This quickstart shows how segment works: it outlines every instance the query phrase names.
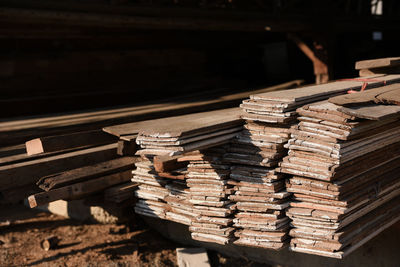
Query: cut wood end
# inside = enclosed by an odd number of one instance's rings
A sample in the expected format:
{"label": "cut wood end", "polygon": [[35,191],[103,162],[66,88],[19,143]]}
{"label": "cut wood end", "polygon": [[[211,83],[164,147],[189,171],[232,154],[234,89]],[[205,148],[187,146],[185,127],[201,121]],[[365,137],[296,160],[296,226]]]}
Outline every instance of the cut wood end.
{"label": "cut wood end", "polygon": [[40,138],[37,138],[26,142],[25,144],[27,153],[29,155],[33,155],[37,154],[44,153],[44,149],[41,141]]}
{"label": "cut wood end", "polygon": [[38,206],[34,195],[32,195],[28,197],[28,200],[30,208],[34,208]]}

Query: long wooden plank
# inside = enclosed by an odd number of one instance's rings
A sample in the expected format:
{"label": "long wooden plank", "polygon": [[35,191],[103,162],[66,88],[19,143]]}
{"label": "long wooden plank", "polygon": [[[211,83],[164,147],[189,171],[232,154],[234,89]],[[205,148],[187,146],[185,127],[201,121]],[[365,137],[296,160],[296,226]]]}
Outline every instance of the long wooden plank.
{"label": "long wooden plank", "polygon": [[49,152],[53,152],[82,147],[86,147],[95,146],[114,143],[118,140],[115,137],[100,130],[93,130],[95,131],[76,132],[76,133],[61,135],[51,136],[38,138],[25,142],[27,154],[31,155]]}
{"label": "long wooden plank", "polygon": [[366,69],[377,68],[386,67],[390,67],[399,66],[400,64],[400,57],[390,57],[386,58],[382,58],[367,60],[357,61],[355,64],[355,69],[357,70]]}
{"label": "long wooden plank", "polygon": [[[250,96],[253,100],[258,100],[277,101],[290,103],[309,100],[316,101],[320,97],[327,96],[324,98],[338,94],[344,93],[349,90],[355,90],[360,89],[364,82],[360,80],[354,79],[355,80],[342,81],[338,81],[326,84],[311,86],[304,87],[302,88],[292,89],[289,91],[279,91],[260,94]],[[372,80],[368,83],[368,88],[373,88],[384,84],[388,84],[395,83],[400,81],[400,75],[375,75],[377,76],[368,77]]]}
{"label": "long wooden plank", "polygon": [[81,150],[67,153],[50,157],[42,158],[30,161],[13,164],[0,167],[0,189],[3,190],[9,188],[35,183],[42,177],[52,174],[96,163],[113,159],[117,157],[117,144],[112,144]]}
{"label": "long wooden plank", "polygon": [[333,97],[328,100],[331,103],[341,106],[351,106],[364,105],[374,103],[383,103],[392,104],[400,103],[400,94],[399,96],[400,88],[400,84],[394,84],[390,85],[376,88],[361,92],[359,92]]}
{"label": "long wooden plank", "polygon": [[295,80],[289,82],[270,87],[257,90],[226,95],[221,96],[221,94],[212,96],[210,92],[204,92],[200,97],[206,100],[199,100],[199,95],[190,95],[178,98],[164,99],[162,103],[149,103],[142,105],[131,107],[116,107],[98,110],[88,111],[80,111],[71,113],[57,114],[42,116],[26,117],[16,118],[12,120],[0,120],[0,145],[15,144],[22,143],[34,138],[52,135],[70,133],[76,131],[90,130],[102,128],[112,125],[130,122],[154,119],[168,116],[185,114],[195,112],[225,108],[236,106],[245,98],[251,94],[292,88],[304,82],[300,80]]}
{"label": "long wooden plank", "polygon": [[341,107],[337,110],[341,111],[346,114],[360,118],[372,120],[384,120],[394,118],[399,118],[400,116],[400,106],[376,105],[367,105],[369,106],[355,107]]}
{"label": "long wooden plank", "polygon": [[133,157],[122,157],[120,158],[114,159],[103,162],[97,164],[86,166],[80,168],[69,170],[61,173],[53,174],[42,178],[36,183],[40,188],[46,191],[56,188],[62,187],[70,184],[79,182],[90,179],[115,173],[135,169],[134,164],[137,160]]}
{"label": "long wooden plank", "polygon": [[242,112],[239,108],[232,108],[230,109],[218,110],[171,117],[160,119],[124,124],[106,128],[104,130],[117,136],[131,135],[138,133],[142,135],[158,137],[180,137],[184,136],[187,137],[204,133],[214,129],[221,129],[236,126],[241,124],[240,116]]}
{"label": "long wooden plank", "polygon": [[116,184],[122,183],[130,180],[131,176],[131,171],[127,171],[123,172],[109,175],[99,178],[63,187],[59,188],[46,192],[42,192],[28,197],[29,204],[31,208],[49,203],[58,200],[63,199],[67,200],[72,199],[77,199],[102,190]]}

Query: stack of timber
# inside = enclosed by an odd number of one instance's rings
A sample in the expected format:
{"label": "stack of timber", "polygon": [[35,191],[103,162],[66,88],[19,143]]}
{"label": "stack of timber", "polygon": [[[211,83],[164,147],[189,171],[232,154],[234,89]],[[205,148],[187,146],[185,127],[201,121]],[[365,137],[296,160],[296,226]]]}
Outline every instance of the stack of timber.
{"label": "stack of timber", "polygon": [[140,130],[136,141],[143,149],[139,151],[139,154],[158,155],[177,155],[196,150],[203,149],[227,143],[237,135],[242,128],[241,110],[236,108],[192,114],[161,119],[153,121],[150,127]]}
{"label": "stack of timber", "polygon": [[159,156],[147,155],[141,155],[141,161],[136,164],[137,169],[133,173],[132,181],[140,183],[135,193],[139,200],[135,207],[136,213],[147,216],[168,220],[187,225],[191,225],[192,219],[195,215],[193,212],[193,205],[189,202],[190,196],[189,188],[186,183],[186,169],[187,161],[184,156],[180,157]]}
{"label": "stack of timber", "polygon": [[186,182],[187,165],[192,153],[188,153],[187,155],[169,157],[171,156],[158,156],[154,157],[154,168],[158,175],[165,178],[169,181],[165,186],[169,193],[165,198],[166,203],[168,204],[166,214],[166,219],[179,223],[187,225],[191,225],[192,219],[196,216],[193,212],[193,205],[189,202],[190,196],[190,192]]}
{"label": "stack of timber", "polygon": [[234,226],[239,229],[234,234],[238,238],[234,243],[240,245],[266,248],[273,249],[280,249],[287,246],[288,240],[289,219],[285,215],[284,209],[288,206],[289,194],[285,191],[284,180],[284,175],[276,173],[275,168],[280,160],[286,153],[284,145],[289,138],[289,132],[290,122],[294,121],[295,117],[290,118],[288,121],[278,121],[279,119],[273,123],[267,123],[262,120],[258,120],[263,116],[263,112],[255,118],[249,118],[255,113],[251,113],[246,109],[248,101],[244,101],[242,107],[247,112],[243,116],[246,121],[245,128],[228,149],[229,153],[225,156],[226,160],[234,164],[231,168],[230,184],[234,185],[235,194],[230,196],[230,199],[236,203],[237,214],[235,215]]}
{"label": "stack of timber", "polygon": [[[355,107],[342,107],[326,101],[303,106],[296,111],[300,114],[299,124],[293,127],[292,136],[287,145],[289,152],[280,165],[280,172],[292,175],[287,182],[287,191],[293,193],[293,198],[287,211],[293,227],[290,232],[291,239],[290,250],[337,258],[342,258],[350,253],[400,219],[400,174],[399,170],[400,156],[400,135],[399,106],[387,106],[379,104],[365,104]],[[347,101],[349,96],[345,95],[332,98],[338,100],[333,102]],[[361,99],[367,92],[355,93]]]}
{"label": "stack of timber", "polygon": [[[230,198],[236,201],[237,212],[234,226],[240,229],[235,234],[239,239],[234,243],[238,244],[276,249],[284,247],[288,242],[287,236],[289,220],[286,216],[284,210],[289,204],[289,198],[290,194],[286,191],[284,183],[285,176],[274,169],[287,153],[284,146],[290,138],[290,127],[298,122],[296,109],[306,104],[325,99],[337,95],[343,94],[349,90],[362,89],[364,82],[357,80],[346,80],[296,89],[264,93],[253,95],[248,100],[244,100],[241,106],[245,113],[242,118],[246,120],[245,129],[234,142],[225,158],[235,164],[232,168],[231,177],[235,182],[236,194]],[[368,89],[384,84],[399,82],[400,75],[379,75],[369,82]],[[265,222],[267,217],[269,221],[260,225],[260,222]]]}
{"label": "stack of timber", "polygon": [[388,58],[383,58],[367,60],[360,61],[356,62],[355,67],[356,70],[359,70],[359,75],[362,77],[374,75],[379,74],[396,74],[400,73],[400,57],[390,57]]}
{"label": "stack of timber", "polygon": [[168,209],[168,205],[165,201],[165,197],[169,196],[169,191],[164,187],[168,183],[167,179],[162,177],[158,175],[154,168],[153,161],[153,156],[142,155],[139,161],[135,164],[136,168],[132,173],[133,175],[131,181],[139,184],[135,194],[138,199],[135,206],[135,212],[142,215],[147,216],[163,219],[166,219],[166,213]]}
{"label": "stack of timber", "polygon": [[177,179],[166,185],[166,187],[169,191],[169,195],[165,199],[168,205],[168,210],[166,213],[166,219],[183,224],[187,225],[191,225],[193,219],[196,215],[194,212],[194,208],[192,204],[189,200],[190,200],[190,193],[189,188],[185,180]]}
{"label": "stack of timber", "polygon": [[196,215],[189,229],[191,233],[192,238],[196,240],[221,244],[228,244],[233,238],[234,227],[232,227],[233,219],[234,207],[229,197],[233,192],[232,186],[228,184],[230,169],[230,165],[225,162],[223,158],[227,148],[223,146],[219,146],[199,152],[192,156],[188,165],[187,184],[190,190],[190,201],[193,205],[193,211]]}

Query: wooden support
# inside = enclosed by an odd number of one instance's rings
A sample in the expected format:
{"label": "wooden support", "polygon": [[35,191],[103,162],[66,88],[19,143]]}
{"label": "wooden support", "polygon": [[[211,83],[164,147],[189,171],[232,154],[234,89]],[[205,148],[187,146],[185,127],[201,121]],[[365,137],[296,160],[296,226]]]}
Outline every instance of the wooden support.
{"label": "wooden support", "polygon": [[62,199],[66,200],[77,199],[81,198],[93,193],[101,191],[113,185],[125,182],[131,180],[131,171],[124,171],[124,172],[113,174],[98,178],[55,189],[47,192],[42,192],[28,197],[29,204],[31,208],[39,206],[44,205],[51,202]]}
{"label": "wooden support", "polygon": [[113,159],[117,157],[116,151],[117,149],[117,144],[111,144],[109,145],[101,146],[67,153],[39,159],[4,166],[0,166],[0,189],[3,190],[14,187],[36,183],[41,177],[67,170],[78,168],[83,166]]}
{"label": "wooden support", "polygon": [[135,161],[136,163],[136,158],[130,157],[122,157],[95,164],[75,169],[70,170],[63,172],[43,177],[36,183],[42,190],[48,191],[52,189],[61,187],[86,180],[128,170],[133,170]]}
{"label": "wooden support", "polygon": [[92,146],[108,144],[112,143],[116,141],[115,137],[100,130],[93,130],[95,131],[78,132],[70,134],[51,136],[33,139],[25,143],[26,147],[27,154],[31,155],[43,153],[60,151],[65,150],[83,147],[88,147]]}

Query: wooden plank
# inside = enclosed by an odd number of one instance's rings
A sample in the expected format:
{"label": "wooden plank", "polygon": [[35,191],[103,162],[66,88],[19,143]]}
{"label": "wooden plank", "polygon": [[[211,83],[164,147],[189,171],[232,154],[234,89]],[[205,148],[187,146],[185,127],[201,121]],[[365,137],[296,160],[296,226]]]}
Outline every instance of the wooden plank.
{"label": "wooden plank", "polygon": [[34,139],[26,142],[26,150],[28,155],[40,154],[41,153],[61,151],[63,150],[83,147],[87,147],[101,145],[113,143],[117,141],[116,137],[99,130],[93,130],[95,131],[78,132],[70,134],[51,136]]}
{"label": "wooden plank", "polygon": [[166,118],[120,125],[108,128],[107,131],[118,136],[135,134],[136,133],[141,133],[138,135],[158,137],[191,137],[197,135],[204,134],[212,130],[226,129],[227,128],[236,126],[241,124],[241,118],[240,120],[241,110],[238,108],[234,108],[228,109],[207,112],[195,113],[186,115],[170,117]]}
{"label": "wooden plank", "polygon": [[400,103],[400,84],[393,84],[391,85],[385,86],[372,89],[365,91],[348,94],[339,96],[333,97],[328,100],[331,103],[341,106],[353,106],[364,105],[374,103],[395,104]]}
{"label": "wooden plank", "polygon": [[178,161],[178,159],[182,156],[155,156],[153,160],[155,170],[158,172],[169,172],[186,167],[188,163],[186,160],[186,162]]}
{"label": "wooden plank", "polygon": [[126,171],[119,173],[113,174],[99,178],[71,185],[59,188],[46,192],[42,192],[28,197],[29,204],[31,208],[39,206],[44,205],[51,202],[62,199],[67,200],[74,199],[78,199],[93,193],[104,190],[104,189],[116,184],[122,183],[130,180],[131,175],[131,171]]}
{"label": "wooden plank", "polygon": [[24,144],[20,144],[20,145],[9,146],[5,147],[1,147],[0,150],[0,159],[6,157],[18,155],[27,153],[26,152],[26,149]]}
{"label": "wooden plank", "polygon": [[117,144],[111,144],[109,145],[101,146],[67,153],[40,159],[3,166],[0,166],[0,186],[1,190],[13,187],[36,183],[41,177],[71,169],[78,168],[83,166],[113,159],[117,157],[116,151],[117,149]]}
{"label": "wooden plank", "polygon": [[136,167],[134,165],[137,159],[132,157],[120,157],[122,158],[112,159],[104,162],[66,171],[61,173],[53,174],[40,178],[37,184],[42,190],[48,191],[52,189],[62,187],[74,183],[80,182],[84,180],[92,179],[98,177],[107,175],[128,170],[132,170]]}
{"label": "wooden plank", "polygon": [[355,68],[356,70],[367,69],[378,68],[385,67],[389,67],[400,66],[400,57],[389,57],[387,58],[383,58],[367,60],[357,61],[355,64]]}
{"label": "wooden plank", "polygon": [[[328,98],[331,96],[340,94],[344,93],[349,90],[356,90],[360,89],[363,84],[363,81],[352,80],[354,81],[338,81],[330,83],[319,85],[303,87],[303,88],[292,89],[289,91],[279,91],[260,94],[254,95],[251,96],[251,99],[258,100],[273,101],[277,101],[285,103],[290,103],[302,101],[314,102],[320,100]],[[384,83],[388,84],[395,83],[400,81],[400,75],[377,75],[370,78],[374,81],[368,82],[369,88],[373,88],[378,86],[382,86]]]}
{"label": "wooden plank", "polygon": [[400,106],[377,105],[367,105],[369,106],[355,107],[341,107],[337,110],[341,111],[346,114],[360,118],[372,120],[385,120],[393,118],[399,118],[400,116]]}

